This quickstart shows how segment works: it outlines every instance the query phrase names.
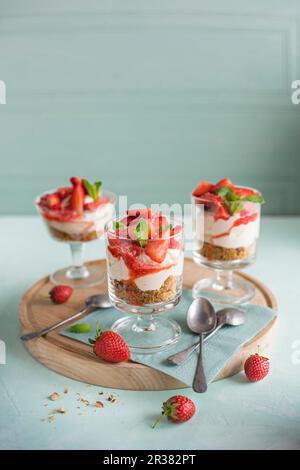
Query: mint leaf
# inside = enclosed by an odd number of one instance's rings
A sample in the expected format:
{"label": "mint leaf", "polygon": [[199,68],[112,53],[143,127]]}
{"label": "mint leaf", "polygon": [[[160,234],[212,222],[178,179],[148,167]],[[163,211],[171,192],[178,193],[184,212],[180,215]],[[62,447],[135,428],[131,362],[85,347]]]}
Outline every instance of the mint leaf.
{"label": "mint leaf", "polygon": [[80,323],[70,326],[67,331],[73,333],[86,333],[90,332],[91,328],[90,324],[88,323]]}
{"label": "mint leaf", "polygon": [[243,207],[243,202],[241,201],[225,201],[226,206],[231,214],[232,215],[236,214],[242,211]]}
{"label": "mint leaf", "polygon": [[99,199],[100,190],[102,183],[101,181],[98,181],[93,184],[90,183],[87,179],[83,179],[83,184],[89,196],[92,197],[95,202]]}
{"label": "mint leaf", "polygon": [[263,204],[265,203],[263,196],[259,195],[250,195],[245,198],[243,198],[243,201],[247,201],[256,203]]}
{"label": "mint leaf", "polygon": [[227,186],[225,186],[220,188],[216,191],[216,193],[217,195],[223,198],[226,198],[229,193],[230,192],[234,192],[231,190],[233,189]]}
{"label": "mint leaf", "polygon": [[169,229],[171,232],[172,228],[171,229],[172,225],[168,224],[165,224],[160,227],[159,228],[159,233],[160,235],[164,232],[162,231]]}
{"label": "mint leaf", "polygon": [[114,230],[122,230],[126,227],[125,224],[121,223],[123,222],[117,221],[113,221],[113,226]]}
{"label": "mint leaf", "polygon": [[141,218],[138,223],[134,230],[134,234],[136,238],[139,242],[140,246],[144,248],[147,244],[148,236],[148,225],[147,221],[143,218]]}

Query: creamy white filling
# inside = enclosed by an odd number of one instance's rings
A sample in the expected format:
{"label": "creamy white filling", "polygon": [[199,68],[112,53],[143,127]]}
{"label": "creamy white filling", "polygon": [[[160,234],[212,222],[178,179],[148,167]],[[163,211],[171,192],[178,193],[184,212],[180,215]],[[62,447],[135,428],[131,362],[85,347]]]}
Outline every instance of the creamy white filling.
{"label": "creamy white filling", "polygon": [[258,212],[256,220],[232,228],[229,235],[225,235],[214,239],[214,236],[228,232],[236,219],[237,221],[241,216],[238,214],[231,217],[227,220],[219,219],[215,222],[213,214],[208,212],[204,214],[204,241],[213,245],[228,248],[250,247],[257,239],[259,235],[260,216]]}
{"label": "creamy white filling", "polygon": [[[173,265],[166,269],[162,269],[154,273],[143,275],[135,279],[135,283],[139,289],[143,291],[152,290],[159,290],[169,276],[182,276],[184,258],[182,250],[173,249],[169,249],[165,259],[161,264],[155,262],[143,252],[139,258],[143,263],[151,264],[158,267],[158,269],[166,266]],[[118,281],[127,280],[130,278],[128,269],[123,259],[119,259],[113,256],[108,249],[108,269],[110,278]]]}
{"label": "creamy white filling", "polygon": [[46,219],[47,223],[53,228],[68,234],[77,236],[84,235],[94,231],[99,232],[103,232],[106,222],[110,220],[113,216],[114,206],[110,203],[108,203],[103,206],[100,206],[97,210],[93,211],[85,211],[83,215],[79,218],[73,221],[67,222],[62,222],[54,220],[50,220]]}

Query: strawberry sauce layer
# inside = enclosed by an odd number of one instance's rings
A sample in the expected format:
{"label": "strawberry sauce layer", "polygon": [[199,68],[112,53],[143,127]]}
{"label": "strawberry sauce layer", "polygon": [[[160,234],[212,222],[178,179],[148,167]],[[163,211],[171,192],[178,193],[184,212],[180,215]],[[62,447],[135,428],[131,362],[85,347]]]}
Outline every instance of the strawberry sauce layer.
{"label": "strawberry sauce layer", "polygon": [[169,223],[166,217],[156,214],[152,214],[150,209],[142,210],[131,210],[127,212],[127,216],[117,222],[117,226],[114,231],[108,234],[108,252],[115,258],[123,260],[129,272],[129,278],[128,282],[132,282],[133,280],[145,275],[157,273],[163,270],[168,270],[177,263],[166,262],[169,249],[174,250],[182,250],[181,240],[182,236],[182,227],[177,225],[174,229]]}
{"label": "strawberry sauce layer", "polygon": [[223,238],[221,237],[229,236],[232,230],[236,227],[242,225],[246,225],[251,222],[253,222],[258,218],[258,214],[256,213],[252,213],[252,214],[242,217],[234,221],[230,228],[226,232],[216,235],[212,236],[212,239]]}

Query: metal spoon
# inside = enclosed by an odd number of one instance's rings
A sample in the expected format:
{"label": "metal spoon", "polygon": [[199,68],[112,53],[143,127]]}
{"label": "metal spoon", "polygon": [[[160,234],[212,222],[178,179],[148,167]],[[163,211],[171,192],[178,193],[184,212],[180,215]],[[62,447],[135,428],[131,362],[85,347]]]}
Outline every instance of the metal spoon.
{"label": "metal spoon", "polygon": [[[217,320],[215,328],[205,336],[203,342],[205,342],[221,328],[226,325],[235,326],[241,325],[246,322],[246,315],[244,311],[240,309],[227,307],[221,310],[216,313]],[[179,365],[189,358],[192,353],[199,347],[199,342],[197,342],[185,349],[168,357],[167,360],[168,363],[174,365]]]}
{"label": "metal spoon", "polygon": [[207,390],[207,384],[205,376],[203,367],[202,354],[203,338],[203,334],[211,330],[215,327],[216,321],[216,316],[214,308],[212,304],[205,298],[198,298],[193,301],[188,310],[187,315],[187,324],[190,330],[199,335],[199,352],[197,365],[193,383],[193,391],[202,393]]}
{"label": "metal spoon", "polygon": [[85,301],[85,306],[78,312],[50,326],[39,331],[26,334],[21,336],[22,341],[27,341],[36,338],[40,337],[57,328],[73,320],[86,313],[90,309],[95,309],[99,308],[103,309],[111,307],[111,303],[107,294],[98,294],[100,295],[95,295],[88,297]]}

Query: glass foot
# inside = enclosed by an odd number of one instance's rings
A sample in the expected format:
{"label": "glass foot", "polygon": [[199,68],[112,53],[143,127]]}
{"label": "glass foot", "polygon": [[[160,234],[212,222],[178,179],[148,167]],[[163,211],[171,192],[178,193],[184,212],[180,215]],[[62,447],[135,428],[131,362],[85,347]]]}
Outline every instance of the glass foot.
{"label": "glass foot", "polygon": [[229,304],[233,305],[242,304],[250,301],[255,296],[255,287],[250,283],[242,279],[233,277],[229,285],[222,285],[217,278],[204,278],[197,282],[193,287],[193,298],[206,297],[212,302],[223,304]]}
{"label": "glass foot", "polygon": [[154,353],[176,343],[180,337],[181,333],[181,329],[177,322],[158,316],[156,318],[152,317],[136,317],[130,316],[118,320],[112,325],[111,329],[115,331],[123,337],[133,353],[148,354]]}
{"label": "glass foot", "polygon": [[68,285],[74,288],[90,288],[102,283],[106,277],[106,273],[101,271],[96,268],[88,268],[83,265],[77,268],[69,267],[61,269],[50,275],[50,280],[55,284],[61,284]]}

